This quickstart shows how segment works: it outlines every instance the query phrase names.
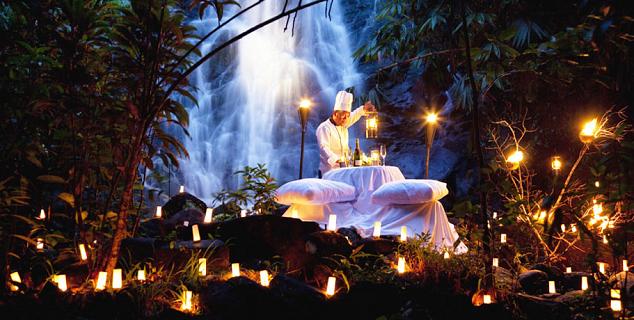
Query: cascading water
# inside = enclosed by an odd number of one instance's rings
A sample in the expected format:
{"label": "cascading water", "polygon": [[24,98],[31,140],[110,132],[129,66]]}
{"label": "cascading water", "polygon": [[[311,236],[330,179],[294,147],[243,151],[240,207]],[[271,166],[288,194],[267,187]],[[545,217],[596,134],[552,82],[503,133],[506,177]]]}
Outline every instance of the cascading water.
{"label": "cascading water", "polygon": [[[279,182],[297,179],[299,172],[300,129],[297,107],[301,97],[313,100],[306,138],[304,165],[304,177],[317,176],[318,152],[314,133],[316,126],[330,114],[336,91],[359,84],[361,76],[357,73],[338,5],[335,0],[331,21],[324,16],[324,4],[300,11],[295,22],[295,35],[291,36],[292,17],[288,29],[285,33],[286,17],[247,36],[199,68],[190,80],[197,88],[196,96],[199,106],[189,108],[191,138],[182,138],[190,158],[180,159],[181,165],[179,175],[188,192],[210,203],[215,193],[223,189],[235,189],[241,181],[232,173],[247,165],[252,166],[262,162]],[[284,1],[265,1],[225,27],[223,32],[207,40],[201,49],[203,55],[231,37],[281,12]],[[194,22],[202,34],[218,25],[214,18]],[[241,7],[246,8],[250,3],[243,3]],[[289,3],[288,8],[293,8],[295,4]]]}

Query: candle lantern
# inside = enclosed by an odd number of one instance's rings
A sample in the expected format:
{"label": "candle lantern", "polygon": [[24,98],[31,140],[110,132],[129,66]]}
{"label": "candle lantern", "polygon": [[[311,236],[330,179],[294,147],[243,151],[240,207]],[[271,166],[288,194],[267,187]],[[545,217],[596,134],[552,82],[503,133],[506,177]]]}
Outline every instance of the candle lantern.
{"label": "candle lantern", "polygon": [[374,224],[373,235],[373,237],[378,238],[381,236],[381,223],[380,221],[376,221]]}
{"label": "candle lantern", "polygon": [[97,282],[95,288],[97,290],[104,290],[106,286],[107,278],[107,273],[102,271],[103,272],[99,272],[98,275]]}
{"label": "candle lantern", "polygon": [[402,226],[401,228],[400,241],[403,242],[407,241],[407,228],[406,226]]}
{"label": "candle lantern", "polygon": [[87,260],[87,253],[84,244],[79,244],[78,246],[79,248],[81,260],[83,261]]}
{"label": "candle lantern", "polygon": [[38,251],[42,251],[44,248],[44,243],[42,238],[37,238],[36,241],[36,248]]}
{"label": "candle lantern", "polygon": [[605,263],[601,262],[598,262],[599,270],[600,273],[605,273]]}
{"label": "candle lantern", "polygon": [[483,296],[483,304],[491,304],[492,302],[491,295],[487,294],[486,294],[484,295]]}
{"label": "candle lantern", "polygon": [[161,206],[157,206],[156,209],[155,217],[157,218],[161,218],[162,216],[162,208]]}
{"label": "candle lantern", "polygon": [[494,267],[498,267],[499,265],[499,259],[497,258],[493,258],[492,265]]}
{"label": "candle lantern", "polygon": [[309,100],[304,99],[300,103],[298,110],[298,114],[300,119],[301,129],[301,145],[300,156],[299,175],[299,179],[302,179],[303,173],[304,146],[305,134],[308,120],[309,110],[311,103]]}
{"label": "candle lantern", "polygon": [[46,219],[46,214],[44,209],[41,209],[38,217],[37,218],[38,220],[42,220]]}
{"label": "candle lantern", "polygon": [[145,274],[145,270],[141,269],[137,271],[137,280],[142,282],[146,280]]}
{"label": "candle lantern", "polygon": [[206,258],[199,258],[198,267],[199,274],[202,276],[206,276],[207,272]]}
{"label": "candle lantern", "polygon": [[398,260],[397,270],[399,274],[401,274],[405,273],[405,258],[403,257],[399,257]]}
{"label": "candle lantern", "polygon": [[620,289],[610,289],[610,295],[612,299],[621,299]]}
{"label": "candle lantern", "polygon": [[581,281],[581,290],[587,290],[588,288],[588,277],[586,276],[582,276]]}
{"label": "candle lantern", "polygon": [[549,281],[548,286],[549,284],[549,293],[551,294],[556,293],[556,290],[555,281]]}
{"label": "candle lantern", "polygon": [[247,211],[246,209],[242,209],[240,213],[240,217],[243,218],[247,216]]}
{"label": "candle lantern", "polygon": [[597,118],[595,118],[590,121],[584,124],[583,128],[579,134],[580,141],[586,144],[590,143],[594,140],[598,133],[597,124]]}
{"label": "candle lantern", "polygon": [[571,273],[572,272],[572,268],[570,267],[566,267],[566,273]]}
{"label": "candle lantern", "polygon": [[448,251],[445,251],[443,256],[445,260],[446,259],[449,259],[450,257],[450,256]]}
{"label": "candle lantern", "polygon": [[555,174],[558,174],[562,167],[562,162],[560,156],[553,156],[551,160],[551,167],[555,172]]}
{"label": "candle lantern", "polygon": [[365,130],[366,139],[374,139],[378,138],[378,113],[376,112],[366,112],[366,132]]}
{"label": "candle lantern", "polygon": [[501,243],[506,243],[507,241],[507,235],[504,233],[503,232],[500,236],[500,239]]}
{"label": "candle lantern", "polygon": [[[14,272],[10,274],[10,277],[11,281],[18,283],[22,283],[21,280],[21,278],[18,272]],[[19,287],[12,284],[10,286],[11,291],[18,291],[19,289]]]}
{"label": "candle lantern", "polygon": [[212,222],[213,212],[213,208],[207,208],[205,214],[204,221],[202,221],[206,224],[210,223]]}
{"label": "candle lantern", "polygon": [[179,188],[179,193],[184,193],[185,191],[185,186],[183,185],[182,184]]}
{"label": "candle lantern", "polygon": [[68,287],[67,286],[66,275],[61,274],[63,275],[58,275],[54,276],[53,281],[56,282],[59,289],[60,290],[64,292],[67,291]]}
{"label": "candle lantern", "polygon": [[629,271],[628,260],[623,260],[622,262],[623,270],[624,272],[628,272]]}
{"label": "candle lantern", "polygon": [[269,275],[267,270],[261,270],[260,273],[260,284],[265,287],[268,287],[269,285]]}
{"label": "candle lantern", "polygon": [[335,294],[335,290],[336,278],[334,277],[329,277],[328,279],[326,293],[327,296],[332,296]]}
{"label": "candle lantern", "polygon": [[239,263],[232,263],[231,267],[232,269],[232,277],[239,277],[240,275],[240,267]]}
{"label": "candle lantern", "polygon": [[330,214],[329,217],[328,225],[327,226],[327,230],[332,231],[336,231],[336,220],[337,216],[333,214]]}
{"label": "candle lantern", "polygon": [[193,242],[197,242],[201,240],[198,225],[196,224],[192,226],[192,238]]}
{"label": "candle lantern", "polygon": [[622,305],[620,300],[613,300],[615,299],[611,300],[610,308],[615,312],[618,312],[622,311]]}
{"label": "candle lantern", "polygon": [[183,292],[183,301],[181,306],[181,310],[186,311],[191,311],[192,309],[192,297],[193,295],[192,291],[187,290]]}
{"label": "candle lantern", "polygon": [[121,289],[122,287],[122,269],[114,269],[113,271],[112,284],[112,288],[115,289]]}

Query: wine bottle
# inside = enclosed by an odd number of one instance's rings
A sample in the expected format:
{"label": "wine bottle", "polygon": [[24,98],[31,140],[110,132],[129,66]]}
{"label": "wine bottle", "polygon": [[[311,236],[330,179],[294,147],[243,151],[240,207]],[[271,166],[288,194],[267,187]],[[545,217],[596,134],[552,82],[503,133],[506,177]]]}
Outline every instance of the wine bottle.
{"label": "wine bottle", "polygon": [[359,139],[357,137],[356,141],[356,145],[353,157],[353,165],[356,167],[362,166],[361,151],[359,143]]}

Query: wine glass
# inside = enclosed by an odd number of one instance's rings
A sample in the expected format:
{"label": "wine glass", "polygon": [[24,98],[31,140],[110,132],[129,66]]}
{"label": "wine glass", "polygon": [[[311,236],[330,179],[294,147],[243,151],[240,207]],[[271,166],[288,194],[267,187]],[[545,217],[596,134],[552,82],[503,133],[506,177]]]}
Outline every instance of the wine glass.
{"label": "wine glass", "polygon": [[379,152],[382,159],[382,165],[385,166],[385,160],[387,152],[386,147],[384,144],[381,144],[380,147]]}

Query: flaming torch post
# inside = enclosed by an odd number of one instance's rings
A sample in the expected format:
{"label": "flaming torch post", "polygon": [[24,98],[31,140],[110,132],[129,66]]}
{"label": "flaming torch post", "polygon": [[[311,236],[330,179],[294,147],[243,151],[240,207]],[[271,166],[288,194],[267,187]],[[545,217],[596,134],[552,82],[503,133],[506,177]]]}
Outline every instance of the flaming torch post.
{"label": "flaming torch post", "polygon": [[425,118],[426,122],[427,131],[426,138],[426,151],[425,174],[425,178],[428,179],[429,177],[429,164],[431,149],[433,141],[438,120],[438,115],[432,112],[427,114]]}
{"label": "flaming torch post", "polygon": [[303,173],[304,146],[305,135],[307,123],[310,104],[311,104],[309,100],[302,100],[298,109],[298,113],[300,118],[301,128],[301,147],[300,156],[299,175],[299,179],[302,179]]}

